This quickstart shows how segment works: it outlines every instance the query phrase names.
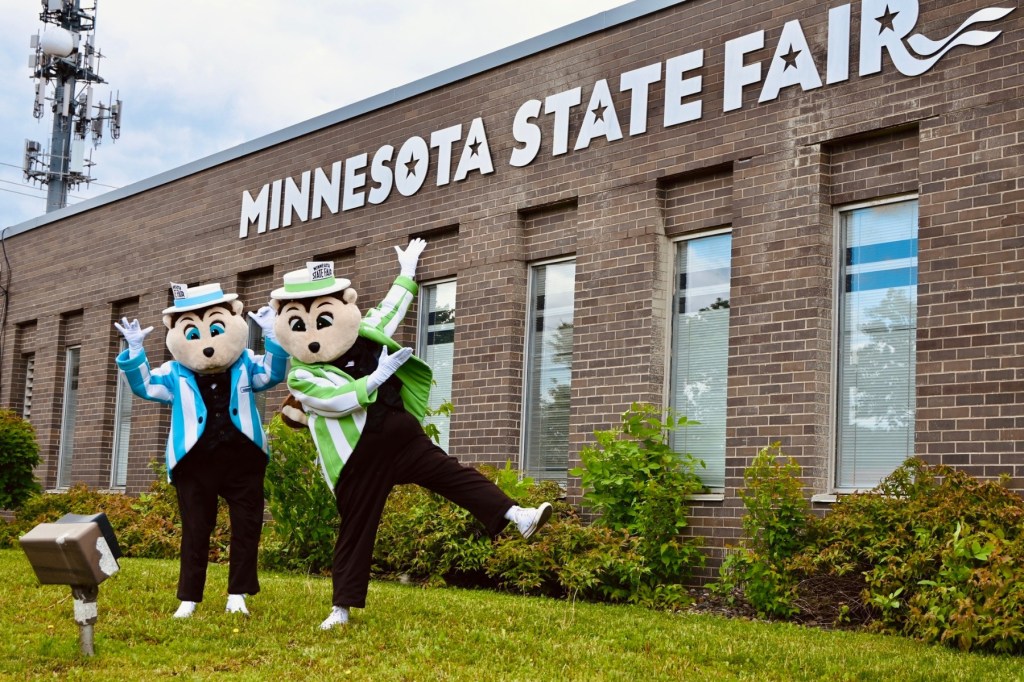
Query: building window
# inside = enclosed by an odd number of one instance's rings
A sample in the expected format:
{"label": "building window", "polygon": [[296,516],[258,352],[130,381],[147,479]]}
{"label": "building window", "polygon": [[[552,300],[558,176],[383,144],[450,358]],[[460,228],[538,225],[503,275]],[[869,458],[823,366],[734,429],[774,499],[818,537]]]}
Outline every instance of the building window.
{"label": "building window", "polygon": [[79,372],[80,346],[70,347],[66,350],[64,385],[57,479],[57,488],[65,488],[70,486],[71,481],[75,424],[76,419]]}
{"label": "building window", "polygon": [[731,233],[720,233],[692,238],[677,243],[675,262],[676,287],[675,291],[672,336],[671,405],[677,414],[700,423],[679,429],[672,436],[672,445],[677,452],[687,453],[704,462],[705,468],[698,470],[705,486],[710,489],[723,489],[725,484],[726,413],[731,261]]}
{"label": "building window", "polygon": [[[111,472],[111,488],[126,488],[128,458],[130,438],[132,403],[132,392],[124,373],[113,368],[117,375]],[[128,345],[122,338],[119,351],[124,351]]]}
{"label": "building window", "polygon": [[574,308],[575,261],[569,260],[532,266],[530,274],[530,307],[528,320],[525,400],[524,409],[524,467],[526,475],[539,479],[566,480],[568,467],[569,427]]}
{"label": "building window", "polygon": [[839,213],[842,261],[838,343],[837,450],[836,484],[839,489],[871,488],[913,454],[915,421],[915,373],[917,320],[918,208],[917,200],[903,201],[843,209]]}
{"label": "building window", "polygon": [[[246,319],[248,324],[248,333],[247,348],[251,350],[257,355],[265,354],[266,350],[265,341],[263,336],[262,329],[254,319],[246,315]],[[252,393],[261,422],[265,420],[267,396],[266,391]]]}
{"label": "building window", "polygon": [[22,406],[22,417],[27,421],[31,420],[32,399],[34,378],[34,355],[26,355],[23,359],[25,369],[24,388]]}
{"label": "building window", "polygon": [[[432,368],[435,385],[431,390],[429,408],[436,411],[442,403],[452,400],[452,384],[456,304],[456,283],[454,280],[422,286],[422,303],[419,310],[417,354]],[[440,438],[439,443],[441,448],[447,450],[449,446],[449,417],[441,413],[426,417],[425,423],[433,424],[438,430]]]}

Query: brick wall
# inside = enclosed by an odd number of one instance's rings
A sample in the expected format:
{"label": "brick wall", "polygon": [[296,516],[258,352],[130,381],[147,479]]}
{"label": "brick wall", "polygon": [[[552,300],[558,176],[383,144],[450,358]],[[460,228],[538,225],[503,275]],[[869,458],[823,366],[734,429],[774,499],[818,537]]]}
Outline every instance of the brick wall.
{"label": "brick wall", "polygon": [[[884,55],[882,73],[860,77],[857,68],[860,3],[853,3],[850,78],[809,91],[787,86],[776,100],[758,103],[759,86],[744,88],[742,108],[723,114],[724,44],[763,28],[766,46],[745,57],[767,69],[786,21],[799,19],[816,65],[825,73],[828,7],[810,0],[737,3],[724,0],[691,0],[167,184],[9,238],[12,284],[3,357],[0,403],[17,405],[24,387],[17,369],[29,353],[35,356],[34,420],[47,463],[39,470],[49,487],[55,481],[65,346],[83,344],[81,433],[76,434],[75,479],[100,486],[108,476],[114,381],[112,320],[127,312],[158,328],[146,343],[152,360],[166,360],[159,323],[169,281],[226,283],[237,286],[251,310],[262,303],[284,274],[311,259],[331,259],[358,290],[363,307],[377,303],[398,270],[393,248],[420,234],[430,242],[419,271],[423,281],[457,277],[458,300],[450,450],[467,462],[519,462],[529,265],[551,258],[575,257],[576,289],[569,466],[595,430],[611,427],[631,401],[666,403],[670,346],[673,238],[721,227],[732,230],[732,256],[725,492],[695,505],[693,532],[707,537],[713,558],[738,539],[742,472],[759,448],[775,440],[802,465],[809,493],[829,492],[832,478],[835,366],[835,208],[856,202],[916,193],[920,212],[916,452],[932,461],[954,464],[982,477],[1010,474],[1013,488],[1024,492],[1024,345],[1022,121],[1024,12],[1016,11],[999,22],[1000,37],[985,47],[957,47],[921,77],[903,76]],[[386,201],[238,239],[240,193],[316,168],[461,123],[464,135],[475,117],[483,117],[496,172],[438,184],[433,174],[413,197],[393,191]],[[646,133],[629,135],[630,98],[618,88],[618,75],[701,48],[702,119],[665,127],[664,79],[650,86]],[[553,154],[551,114],[534,119],[545,135],[535,161],[512,168],[512,121],[520,104],[581,86],[582,105],[569,114],[569,152]],[[148,475],[145,462],[162,456],[167,410],[135,401],[129,492],[142,490]],[[624,137],[571,150],[596,81],[606,79]],[[935,39],[953,32],[985,0],[922,1],[918,28]],[[397,337],[403,345],[415,343],[414,309]],[[578,481],[569,480],[568,496],[580,500]]]}

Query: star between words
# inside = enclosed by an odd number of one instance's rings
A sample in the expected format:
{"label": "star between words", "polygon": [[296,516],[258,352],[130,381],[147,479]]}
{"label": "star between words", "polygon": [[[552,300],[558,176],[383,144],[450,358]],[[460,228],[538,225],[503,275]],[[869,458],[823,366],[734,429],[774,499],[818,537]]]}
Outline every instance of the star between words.
{"label": "star between words", "polygon": [[[431,132],[428,139],[412,135],[397,148],[386,143],[371,154],[364,152],[333,163],[328,171],[320,167],[303,172],[298,182],[291,176],[265,183],[255,195],[243,190],[238,235],[245,239],[255,223],[257,235],[322,217],[325,209],[332,214],[383,203],[395,191],[406,197],[415,195],[429,179],[431,149],[437,152],[432,174],[437,187],[465,180],[473,171],[486,176],[496,172],[483,118],[475,118],[466,126],[458,124]],[[576,131],[570,129],[571,112],[584,102],[581,86],[522,103],[511,120],[515,144],[506,162],[513,167],[526,167],[538,157],[546,135],[550,137],[552,157],[568,154],[573,133],[572,152],[587,149],[596,138],[612,142],[648,132],[651,85],[663,82],[663,113],[659,124],[665,129],[699,120],[704,116],[703,83],[705,50],[695,50],[619,74],[618,89],[628,104],[628,126],[624,133],[608,79],[597,80],[590,89],[584,116]],[[785,88],[796,87],[808,91],[849,80],[851,67],[851,7],[849,3],[828,10],[826,55],[815,59],[799,18],[784,23],[765,71],[765,63],[749,56],[766,48],[766,31],[758,30],[725,42],[721,113],[743,109],[746,89],[760,87],[757,105],[777,99]],[[975,24],[998,21],[1015,8],[984,8],[967,17],[954,32],[936,41],[914,31],[919,15],[919,0],[862,0],[858,48],[858,76],[863,77],[881,72],[885,53],[900,74],[911,77],[925,73],[953,48],[963,45],[977,47],[995,40],[1002,32],[968,29]]]}

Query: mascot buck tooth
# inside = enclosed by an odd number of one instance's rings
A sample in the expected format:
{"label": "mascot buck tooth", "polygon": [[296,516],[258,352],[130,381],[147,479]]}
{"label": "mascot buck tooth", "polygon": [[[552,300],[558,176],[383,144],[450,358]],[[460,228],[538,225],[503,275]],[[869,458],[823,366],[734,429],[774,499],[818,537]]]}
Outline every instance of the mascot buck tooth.
{"label": "mascot buck tooth", "polygon": [[167,329],[166,344],[174,359],[151,370],[142,343],[153,327],[141,328],[137,319],[114,324],[128,342],[128,348],[117,356],[117,366],[124,372],[133,392],[142,398],[172,406],[171,426],[166,447],[167,474],[176,490],[183,525],[177,597],[182,601],[174,617],[189,618],[204,595],[210,539],[216,520],[218,495],[228,502],[231,527],[227,611],[247,614],[245,595],[258,593],[257,555],[264,510],[264,476],[267,463],[266,438],[253,394],[283,381],[287,370],[287,355],[274,339],[274,310],[268,305],[249,315],[259,324],[265,337],[266,353],[260,357],[247,348],[248,326],[236,294],[224,294],[219,284],[190,287],[172,283],[174,304],[163,311],[163,323]]}
{"label": "mascot buck tooth", "polygon": [[521,508],[475,468],[463,466],[434,444],[421,428],[432,380],[430,367],[391,339],[419,288],[414,280],[417,261],[427,242],[414,238],[405,250],[395,246],[402,272],[382,302],[363,317],[356,306],[357,294],[347,279],[334,277],[332,262],[307,263],[307,268],[285,274],[283,287],[272,291],[271,304],[277,312],[275,332],[281,346],[293,357],[288,383],[292,396],[281,411],[291,426],[307,424],[316,446],[323,475],[334,493],[341,521],[332,559],[333,608],[320,627],[325,630],[348,622],[350,607],[365,607],[375,535],[386,500],[394,485],[414,483],[440,494],[473,513],[493,538],[512,520],[526,539],[548,521],[553,507],[547,502],[536,508]]}

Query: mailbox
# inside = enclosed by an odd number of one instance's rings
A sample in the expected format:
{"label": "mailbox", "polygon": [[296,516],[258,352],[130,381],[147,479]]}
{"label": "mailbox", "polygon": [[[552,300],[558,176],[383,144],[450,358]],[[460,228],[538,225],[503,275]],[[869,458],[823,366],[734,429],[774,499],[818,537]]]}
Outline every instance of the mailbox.
{"label": "mailbox", "polygon": [[75,619],[79,626],[81,651],[87,655],[93,655],[93,626],[97,619],[97,605],[98,585],[119,570],[117,559],[122,555],[108,519],[103,513],[89,516],[67,514],[56,522],[40,524],[18,539],[40,583],[70,585],[74,599]]}

